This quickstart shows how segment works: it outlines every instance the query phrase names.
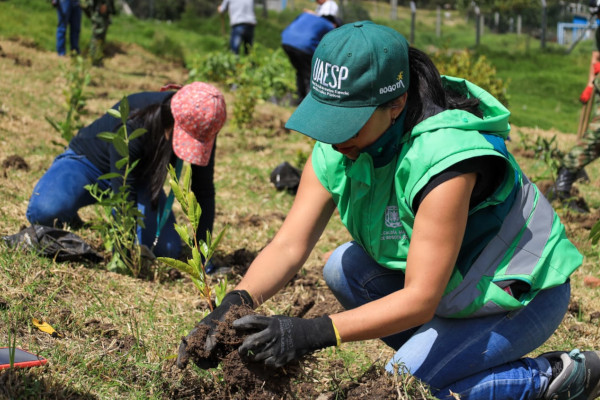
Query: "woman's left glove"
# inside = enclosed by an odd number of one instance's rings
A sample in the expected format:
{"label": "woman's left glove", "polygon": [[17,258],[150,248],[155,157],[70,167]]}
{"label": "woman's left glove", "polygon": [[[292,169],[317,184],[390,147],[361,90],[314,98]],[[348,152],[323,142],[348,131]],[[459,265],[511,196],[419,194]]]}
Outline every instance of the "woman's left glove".
{"label": "woman's left glove", "polygon": [[[244,304],[251,307],[253,304],[253,299],[247,291],[243,290],[233,290],[225,295],[220,305],[205,317],[199,324],[207,325],[209,329],[205,342],[204,351],[211,355],[217,344],[215,336],[215,331],[218,323],[224,321],[227,313],[232,306],[237,305],[239,306]],[[178,350],[177,365],[181,370],[185,368],[190,357],[187,346],[190,338],[197,334],[198,328],[194,327],[186,337],[183,337]],[[199,368],[206,369],[213,368],[218,365],[218,361],[210,357],[206,358],[195,358],[194,361]]]}
{"label": "woman's left glove", "polygon": [[336,345],[338,341],[332,320],[328,316],[312,319],[305,319],[278,315],[271,317],[256,315],[249,315],[233,321],[233,327],[241,330],[261,330],[246,338],[238,350],[241,356],[255,362],[262,362],[269,367],[279,367],[310,352],[323,348]]}

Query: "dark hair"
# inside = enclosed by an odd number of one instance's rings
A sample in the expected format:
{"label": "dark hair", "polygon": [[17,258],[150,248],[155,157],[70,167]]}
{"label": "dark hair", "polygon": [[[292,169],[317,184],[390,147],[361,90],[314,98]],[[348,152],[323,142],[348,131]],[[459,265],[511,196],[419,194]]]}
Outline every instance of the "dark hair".
{"label": "dark hair", "polygon": [[335,27],[340,27],[342,24],[343,26],[343,22],[340,18],[333,15],[322,15],[321,17],[328,20],[329,21],[335,25]]}
{"label": "dark hair", "polygon": [[158,203],[158,199],[164,184],[167,173],[167,166],[170,161],[173,154],[172,145],[172,133],[166,137],[166,131],[172,129],[174,125],[174,121],[170,106],[172,95],[167,97],[159,104],[154,104],[144,108],[133,111],[130,115],[129,120],[136,126],[141,126],[147,130],[143,137],[145,136],[145,143],[142,156],[139,163],[138,167],[142,171],[139,175],[141,179],[147,179],[150,183],[151,204],[155,208]]}
{"label": "dark hair", "polygon": [[439,71],[430,58],[423,52],[410,46],[409,51],[409,69],[410,79],[408,93],[405,122],[405,131],[410,131],[416,125],[425,119],[447,109],[460,109],[465,110],[479,117],[483,116],[479,107],[479,100],[475,98],[469,98],[462,94],[456,92],[443,86]]}

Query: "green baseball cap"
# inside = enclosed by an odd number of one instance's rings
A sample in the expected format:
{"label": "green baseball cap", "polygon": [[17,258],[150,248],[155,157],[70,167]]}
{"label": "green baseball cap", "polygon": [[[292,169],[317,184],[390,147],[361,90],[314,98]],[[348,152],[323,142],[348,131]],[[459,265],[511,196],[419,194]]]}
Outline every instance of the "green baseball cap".
{"label": "green baseball cap", "polygon": [[357,133],[369,119],[377,107],[404,94],[408,88],[409,79],[408,44],[405,38],[395,30],[369,21],[361,21],[341,26],[325,35],[313,55],[311,77],[311,90],[289,119],[285,126],[322,142],[332,144],[341,143],[349,139]]}

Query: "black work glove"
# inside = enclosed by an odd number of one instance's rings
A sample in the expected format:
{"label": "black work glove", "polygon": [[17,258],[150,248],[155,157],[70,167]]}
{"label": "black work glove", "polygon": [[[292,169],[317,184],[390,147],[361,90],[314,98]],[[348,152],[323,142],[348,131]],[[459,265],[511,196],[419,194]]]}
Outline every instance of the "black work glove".
{"label": "black work glove", "polygon": [[262,362],[269,367],[279,367],[310,352],[338,344],[332,320],[326,315],[322,317],[313,319],[305,319],[278,315],[271,317],[256,315],[248,315],[233,321],[233,328],[247,330],[261,330],[246,338],[238,350],[241,356],[255,362]]}
{"label": "black work glove", "polygon": [[[206,352],[211,354],[216,346],[215,329],[217,325],[216,321],[224,321],[226,312],[234,305],[241,305],[245,304],[251,307],[253,306],[253,301],[249,293],[244,290],[235,290],[226,294],[220,305],[199,322],[199,324],[207,325],[210,329],[208,333],[204,348]],[[181,370],[185,368],[189,360],[190,356],[187,351],[188,340],[195,334],[198,328],[196,325],[184,339],[183,337],[178,350],[177,365]],[[203,369],[215,368],[218,364],[218,361],[210,357],[203,359],[194,359],[197,366]]]}

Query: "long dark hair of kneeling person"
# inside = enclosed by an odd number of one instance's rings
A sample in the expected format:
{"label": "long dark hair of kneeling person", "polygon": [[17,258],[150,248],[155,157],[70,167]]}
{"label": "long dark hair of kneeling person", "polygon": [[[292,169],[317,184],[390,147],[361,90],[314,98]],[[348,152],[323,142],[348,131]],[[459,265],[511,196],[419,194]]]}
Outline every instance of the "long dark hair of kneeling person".
{"label": "long dark hair of kneeling person", "polygon": [[409,131],[416,125],[425,119],[430,117],[444,110],[451,109],[461,109],[469,112],[479,117],[483,116],[479,107],[479,100],[475,98],[468,98],[444,87],[438,69],[429,57],[423,52],[410,46],[409,51],[409,61],[410,81],[408,91],[407,106],[405,124],[405,131]]}
{"label": "long dark hair of kneeling person", "polygon": [[158,200],[164,184],[167,174],[167,167],[173,155],[172,145],[173,137],[172,131],[174,124],[174,120],[171,109],[171,96],[166,97],[160,104],[155,104],[132,112],[129,119],[136,125],[141,123],[142,127],[147,130],[143,152],[138,168],[140,168],[140,178],[148,180],[150,184],[151,201],[152,207],[156,208],[158,204]]}

